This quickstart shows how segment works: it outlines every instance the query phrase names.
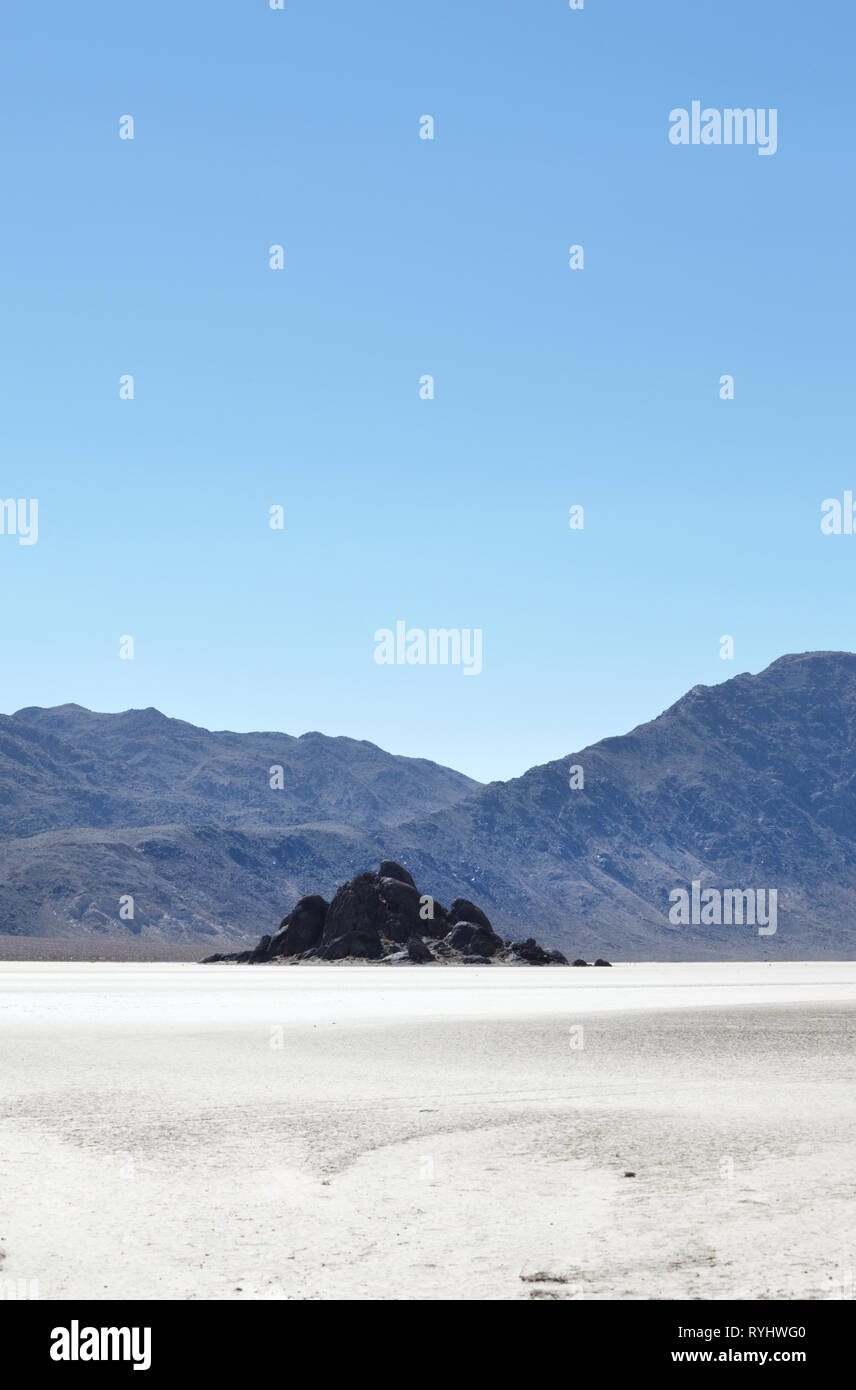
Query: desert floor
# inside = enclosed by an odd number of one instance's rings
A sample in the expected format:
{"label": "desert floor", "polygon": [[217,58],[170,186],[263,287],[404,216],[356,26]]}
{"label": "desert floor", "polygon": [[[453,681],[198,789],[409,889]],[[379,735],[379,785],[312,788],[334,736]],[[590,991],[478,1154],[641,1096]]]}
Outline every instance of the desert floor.
{"label": "desert floor", "polygon": [[610,970],[482,968],[279,967],[6,962],[0,973],[0,1287],[37,1279],[40,1298],[375,1299],[827,1298],[853,1295],[856,1168],[856,963],[615,966]]}

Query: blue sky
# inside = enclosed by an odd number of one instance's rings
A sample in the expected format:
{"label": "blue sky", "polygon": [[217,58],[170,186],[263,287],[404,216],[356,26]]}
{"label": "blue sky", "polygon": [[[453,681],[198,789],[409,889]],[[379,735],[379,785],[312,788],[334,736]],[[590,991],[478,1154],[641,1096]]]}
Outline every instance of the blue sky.
{"label": "blue sky", "polygon": [[[853,6],[837,3],[590,0],[576,13],[562,0],[290,1],[277,13],[263,0],[18,6],[3,17],[0,143],[3,183],[0,497],[40,499],[38,544],[0,535],[3,606],[2,710],[72,701],[107,711],[146,705],[211,728],[321,730],[448,763],[485,780],[509,776],[653,717],[692,686],[758,670],[786,651],[853,648],[856,537],[821,535],[820,502],[854,487]],[[752,148],[671,146],[668,113],[697,99],[709,107],[777,108],[780,147],[766,159]],[[377,666],[373,634],[403,618],[411,628],[482,629],[485,669]],[[568,269],[570,244],[584,245],[585,270]],[[569,530],[570,505],[585,506],[585,530]],[[268,247],[285,246],[285,270],[269,269]],[[435,141],[419,140],[421,115],[435,116]],[[135,376],[135,400],[118,399],[122,374]],[[419,400],[422,374],[435,376],[436,399]],[[119,140],[119,118],[134,115],[135,140]],[[134,661],[119,660],[119,637],[135,637]],[[724,373],[735,377],[734,401],[718,398]],[[284,506],[284,530],[269,529],[271,505]],[[724,634],[734,636],[735,660],[719,659]]]}

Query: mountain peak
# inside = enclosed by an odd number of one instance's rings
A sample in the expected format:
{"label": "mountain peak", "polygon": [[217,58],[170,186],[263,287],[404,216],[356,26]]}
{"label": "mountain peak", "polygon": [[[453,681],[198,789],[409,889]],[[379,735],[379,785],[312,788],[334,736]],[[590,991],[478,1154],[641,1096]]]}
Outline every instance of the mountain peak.
{"label": "mountain peak", "polygon": [[24,707],[14,712],[11,717],[27,721],[28,716],[60,715],[70,713],[88,715],[93,712],[78,704],[74,703],[67,703],[62,705],[50,707],[33,706],[29,707]]}

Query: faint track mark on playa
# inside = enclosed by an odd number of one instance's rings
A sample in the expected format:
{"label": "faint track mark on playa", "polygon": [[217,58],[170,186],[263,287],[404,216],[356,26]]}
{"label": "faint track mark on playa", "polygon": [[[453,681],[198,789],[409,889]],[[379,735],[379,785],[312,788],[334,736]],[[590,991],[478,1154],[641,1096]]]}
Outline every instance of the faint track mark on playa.
{"label": "faint track mark on playa", "polygon": [[530,1274],[521,1272],[518,1277],[522,1283],[536,1285],[525,1294],[531,1300],[577,1300],[582,1298],[584,1291],[583,1285],[572,1275],[550,1273],[542,1270]]}

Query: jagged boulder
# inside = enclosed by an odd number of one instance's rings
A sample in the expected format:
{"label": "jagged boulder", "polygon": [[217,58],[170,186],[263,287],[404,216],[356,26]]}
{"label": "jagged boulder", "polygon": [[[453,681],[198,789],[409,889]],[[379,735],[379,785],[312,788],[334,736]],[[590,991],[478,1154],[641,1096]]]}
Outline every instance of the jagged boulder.
{"label": "jagged boulder", "polygon": [[434,961],[434,957],[430,949],[419,936],[413,936],[408,940],[406,950],[408,959],[412,962],[416,964],[430,963]]}
{"label": "jagged boulder", "polygon": [[388,917],[385,923],[386,935],[395,942],[407,942],[412,935],[421,935],[420,904],[420,895],[414,884],[389,877],[381,877],[379,881],[379,892],[382,900],[388,909]]}
{"label": "jagged boulder", "polygon": [[[259,943],[259,947],[250,950],[228,953],[216,953],[202,960],[201,964],[218,963],[256,963],[264,958],[257,954],[262,943]],[[270,941],[271,937],[263,938],[261,942]]]}
{"label": "jagged boulder", "polygon": [[339,888],[327,910],[319,951],[321,958],[331,960],[354,956],[376,959],[383,954],[381,931],[389,925],[390,913],[380,894],[378,875],[364,872]]}
{"label": "jagged boulder", "polygon": [[481,926],[492,933],[494,928],[484,912],[467,899],[459,898],[453,902],[448,913],[448,921],[452,927],[459,922],[471,923]]}
{"label": "jagged boulder", "polygon": [[270,944],[270,957],[299,955],[318,945],[322,937],[329,904],[320,895],[311,895],[300,899],[290,913],[283,919],[278,933]]}
{"label": "jagged boulder", "polygon": [[418,935],[439,939],[446,935],[452,924],[449,920],[448,911],[437,901],[429,895],[420,895],[420,917]]}
{"label": "jagged boulder", "polygon": [[379,876],[382,878],[390,878],[409,885],[414,888],[416,887],[414,880],[407,870],[395,861],[385,860],[380,864],[380,872]]}
{"label": "jagged boulder", "polygon": [[568,964],[566,957],[560,951],[543,949],[533,938],[529,938],[522,942],[510,943],[509,951],[519,959],[533,965]]}
{"label": "jagged boulder", "polygon": [[[389,908],[389,917],[385,933],[394,942],[405,942],[413,935],[439,938],[445,936],[451,924],[446,909],[429,895],[421,895],[408,873],[405,879],[381,875],[379,879],[379,887],[382,898]],[[390,866],[391,861],[384,861],[382,868]],[[393,865],[398,871],[406,873],[399,865]]]}
{"label": "jagged boulder", "polygon": [[489,925],[486,927],[481,924],[467,921],[458,921],[444,939],[447,944],[453,948],[471,955],[490,957],[502,950],[504,944],[501,938],[497,936]]}
{"label": "jagged boulder", "polygon": [[380,959],[384,954],[381,939],[376,929],[365,927],[357,927],[324,946],[320,947],[317,952],[318,958],[329,961],[352,957],[364,959]]}

